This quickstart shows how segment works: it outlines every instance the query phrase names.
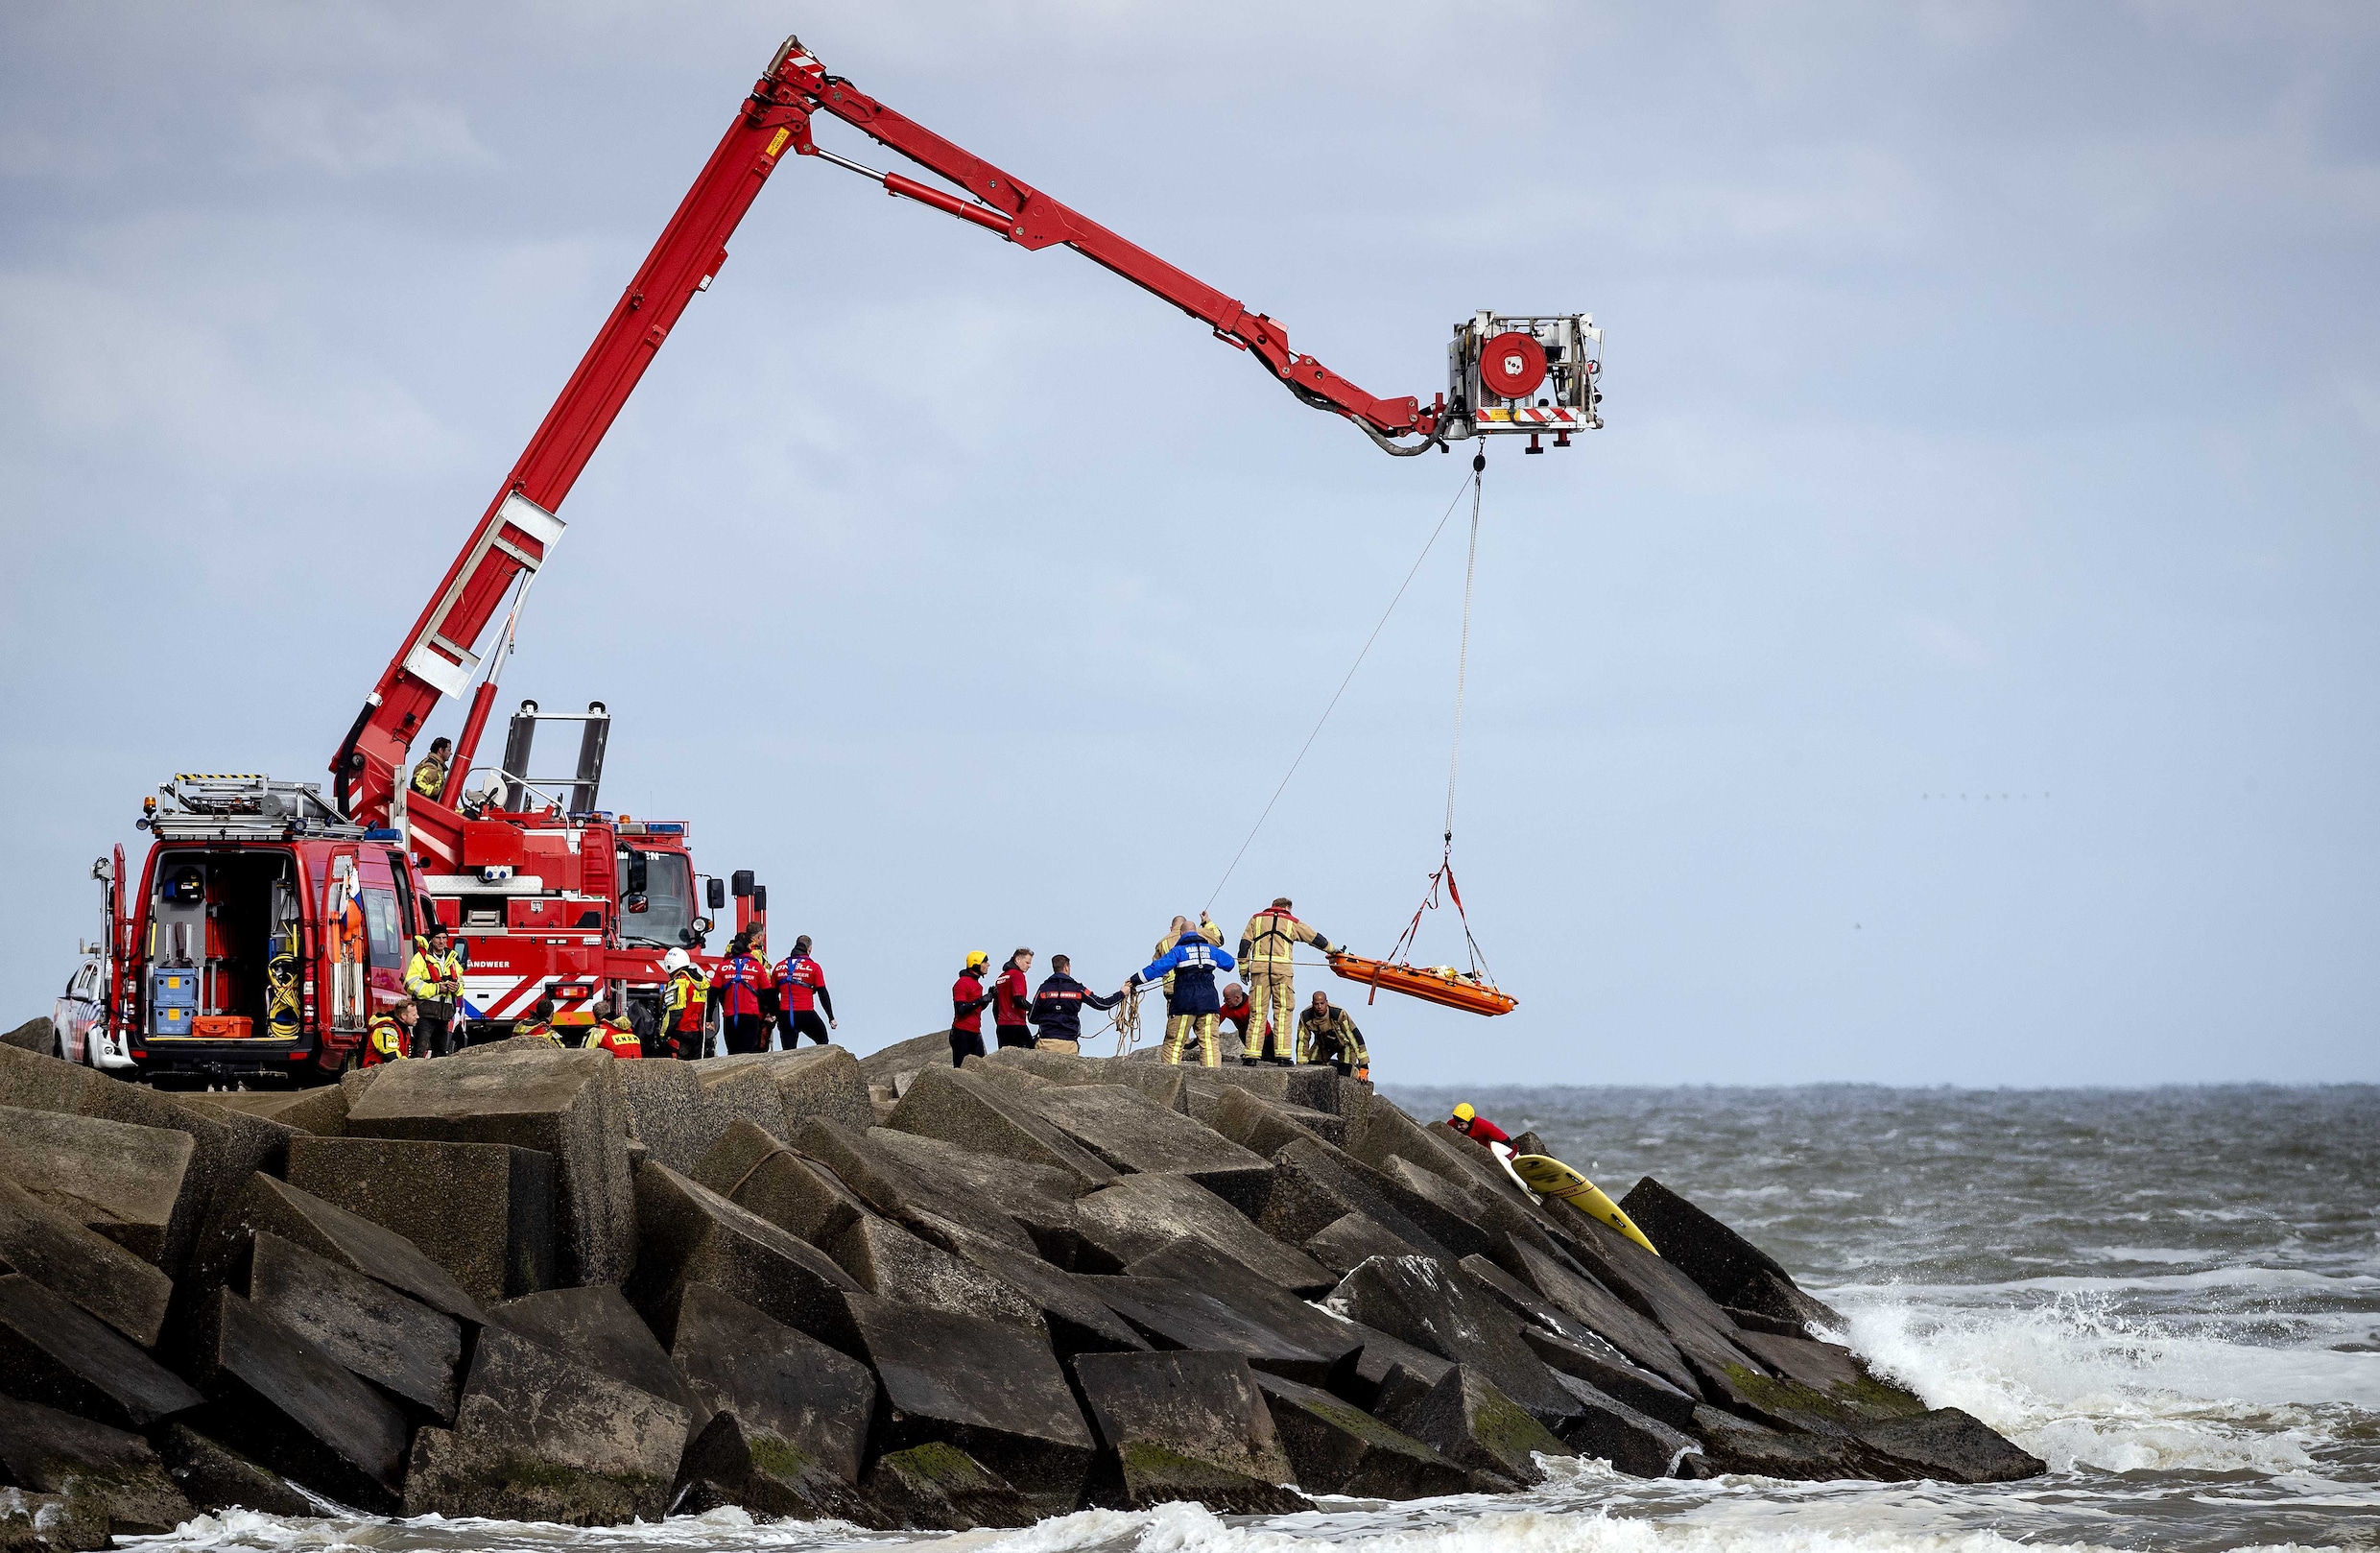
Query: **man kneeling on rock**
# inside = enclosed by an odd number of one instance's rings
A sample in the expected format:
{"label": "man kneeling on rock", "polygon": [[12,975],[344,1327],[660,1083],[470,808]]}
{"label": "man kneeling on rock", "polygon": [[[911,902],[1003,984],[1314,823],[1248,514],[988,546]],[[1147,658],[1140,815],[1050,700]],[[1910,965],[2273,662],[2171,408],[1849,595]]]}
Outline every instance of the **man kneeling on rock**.
{"label": "man kneeling on rock", "polygon": [[1215,981],[1216,970],[1233,970],[1236,962],[1230,953],[1194,934],[1178,941],[1174,947],[1129,979],[1123,993],[1129,996],[1138,985],[1171,975],[1167,998],[1167,1023],[1162,1061],[1179,1066],[1186,1043],[1194,1031],[1201,1044],[1201,1062],[1207,1067],[1221,1066],[1220,1020],[1221,999]]}

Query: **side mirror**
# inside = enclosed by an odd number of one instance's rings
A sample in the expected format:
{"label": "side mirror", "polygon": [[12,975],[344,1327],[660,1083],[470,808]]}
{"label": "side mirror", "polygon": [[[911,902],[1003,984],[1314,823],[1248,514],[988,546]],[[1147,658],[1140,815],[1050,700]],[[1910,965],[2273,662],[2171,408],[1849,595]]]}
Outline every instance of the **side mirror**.
{"label": "side mirror", "polygon": [[713,913],[726,909],[727,897],[726,882],[716,877],[711,877],[706,882],[706,905]]}
{"label": "side mirror", "polygon": [[750,897],[754,892],[754,872],[750,870],[734,871],[732,877],[732,895],[739,898]]}
{"label": "side mirror", "polygon": [[644,914],[650,910],[649,896],[643,893],[631,893],[622,897],[621,906],[624,911],[630,914]]}
{"label": "side mirror", "polygon": [[767,886],[755,884],[751,893],[751,910],[756,915],[765,914],[767,910]]}

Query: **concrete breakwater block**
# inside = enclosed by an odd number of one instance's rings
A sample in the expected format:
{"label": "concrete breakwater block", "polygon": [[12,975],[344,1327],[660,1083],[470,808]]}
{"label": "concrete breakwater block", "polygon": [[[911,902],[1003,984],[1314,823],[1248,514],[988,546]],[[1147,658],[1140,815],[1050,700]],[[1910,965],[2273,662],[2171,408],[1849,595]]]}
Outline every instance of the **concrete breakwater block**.
{"label": "concrete breakwater block", "polygon": [[1909,1469],[1909,1475],[1964,1484],[2013,1482],[2040,1475],[2048,1470],[2046,1462],[2018,1447],[1963,1409],[1947,1407],[1865,1424],[1856,1432],[1861,1444]]}
{"label": "concrete breakwater block", "polygon": [[1010,1326],[947,1312],[901,1305],[860,1293],[847,1299],[862,1349],[883,1389],[887,1412],[882,1440],[889,1451],[935,1442],[954,1445],[998,1475],[1043,1513],[1064,1513],[1078,1506],[1097,1445],[1047,1342]]}
{"label": "concrete breakwater block", "polygon": [[1560,1377],[1567,1376],[1677,1429],[1689,1429],[1700,1398],[1630,1362],[1623,1353],[1591,1334],[1575,1341],[1533,1326],[1522,1326],[1520,1334],[1535,1355]]}
{"label": "concrete breakwater block", "polygon": [[750,1121],[736,1120],[703,1156],[690,1175],[698,1182],[801,1239],[821,1246],[869,1213],[869,1207],[828,1168],[801,1155]]}
{"label": "concrete breakwater block", "polygon": [[628,1116],[631,1137],[645,1148],[647,1156],[685,1174],[691,1174],[706,1151],[716,1143],[732,1119],[705,1094],[700,1079],[701,1063],[643,1059],[616,1063],[613,1071]]}
{"label": "concrete breakwater block", "polygon": [[1418,1253],[1451,1262],[1471,1252],[1488,1250],[1491,1243],[1486,1232],[1402,1188],[1374,1170],[1317,1137],[1305,1137],[1285,1145],[1271,1158],[1276,1173],[1271,1194],[1257,1224],[1287,1244],[1299,1245],[1350,1212],[1361,1212]]}
{"label": "concrete breakwater block", "polygon": [[0,1392],[125,1428],[144,1429],[163,1419],[197,1407],[203,1400],[194,1389],[113,1328],[23,1275],[0,1276]]}
{"label": "concrete breakwater block", "polygon": [[1640,1477],[1681,1476],[1688,1458],[1702,1454],[1700,1443],[1680,1428],[1639,1411],[1586,1382],[1557,1372],[1581,1404],[1582,1414],[1563,1426],[1561,1441],[1580,1454],[1608,1462],[1617,1470]]}
{"label": "concrete breakwater block", "polygon": [[689,1439],[707,1422],[710,1408],[702,1401],[645,1323],[616,1286],[599,1285],[532,1294],[489,1308],[488,1321],[612,1378],[685,1410],[689,1416]]}
{"label": "concrete breakwater block", "polygon": [[1015,1326],[1046,1342],[1049,1334],[1038,1302],[988,1271],[926,1241],[891,1221],[869,1214],[848,1226],[822,1247],[860,1287],[879,1298],[913,1306],[976,1316]]}
{"label": "concrete breakwater block", "polygon": [[1303,1241],[1300,1251],[1331,1274],[1333,1284],[1369,1257],[1426,1254],[1421,1247],[1401,1238],[1364,1212],[1351,1210],[1333,1220]]}
{"label": "concrete breakwater block", "polygon": [[1577,1403],[1521,1338],[1517,1326],[1502,1310],[1470,1290],[1452,1267],[1424,1257],[1408,1256],[1368,1260],[1350,1273],[1326,1301],[1329,1308],[1475,1372],[1541,1422],[1556,1426],[1577,1414]]}
{"label": "concrete breakwater block", "polygon": [[[154,1091],[84,1066],[0,1045],[0,1106],[180,1133],[192,1139],[192,1150],[178,1186],[190,1210],[153,1260],[171,1276],[177,1275],[191,1244],[214,1205],[255,1170],[279,1171],[293,1129],[260,1116],[182,1105]],[[39,1196],[43,1185],[17,1175],[19,1183]],[[0,1124],[0,1139],[15,1132],[17,1123],[12,1119]],[[86,1149],[78,1162],[97,1163]],[[17,1174],[1,1164],[0,1174]]]}
{"label": "concrete breakwater block", "polygon": [[443,1268],[426,1256],[405,1237],[271,1176],[257,1172],[217,1216],[193,1265],[190,1280],[201,1292],[225,1284],[248,1262],[252,1235],[269,1231],[315,1254],[386,1285],[459,1321],[477,1323],[485,1319],[481,1308]]}
{"label": "concrete breakwater block", "polygon": [[596,1525],[659,1518],[666,1509],[688,1436],[687,1410],[500,1326],[489,1326],[478,1338],[453,1429],[424,1428],[415,1438],[404,1486],[404,1512]]}
{"label": "concrete breakwater block", "polygon": [[[1538,1421],[1470,1365],[1456,1364],[1395,1420],[1398,1428],[1432,1446],[1456,1464],[1529,1485],[1541,1481],[1544,1474],[1534,1459],[1538,1455],[1564,1456],[1576,1454]],[[1579,1413],[1575,1397],[1569,1418],[1574,1422]]]}
{"label": "concrete breakwater block", "polygon": [[861,1479],[879,1391],[869,1368],[709,1285],[694,1285],[682,1298],[671,1358],[705,1409],[736,1418],[745,1450],[745,1471],[763,1481],[765,1488],[740,1479],[726,1484],[723,1499],[764,1514],[797,1515],[798,1508],[766,1509],[766,1502],[820,1507],[821,1478],[850,1489]]}
{"label": "concrete breakwater block", "polygon": [[0,1105],[0,1173],[21,1190],[171,1276],[178,1274],[207,1206],[195,1168],[196,1141],[184,1132]]}
{"label": "concrete breakwater block", "polygon": [[79,1218],[37,1199],[6,1177],[0,1177],[0,1271],[23,1274],[92,1314],[142,1348],[154,1347],[161,1332],[172,1292],[172,1281],[154,1264],[86,1227]]}
{"label": "concrete breakwater block", "polygon": [[1268,1098],[1245,1087],[1231,1086],[1222,1090],[1213,1126],[1217,1133],[1262,1158],[1268,1158],[1281,1147],[1302,1135],[1314,1135],[1343,1149],[1347,1142],[1346,1119],[1332,1113]]}
{"label": "concrete breakwater block", "polygon": [[457,1371],[462,1359],[462,1327],[460,1322],[348,1267],[329,1261],[270,1231],[259,1230],[252,1236],[245,1292],[251,1305],[303,1337],[359,1377],[374,1383],[441,1422],[452,1422],[457,1398]]}
{"label": "concrete breakwater block", "polygon": [[859,1285],[823,1252],[666,1166],[649,1161],[637,1172],[636,1204],[641,1234],[637,1270],[624,1292],[656,1332],[669,1341],[685,1288],[700,1282],[713,1285],[792,1327],[850,1352],[855,1342],[842,1296],[859,1292]]}
{"label": "concrete breakwater block", "polygon": [[1130,1264],[1126,1272],[1133,1278],[1169,1279],[1217,1300],[1248,1321],[1287,1338],[1325,1360],[1326,1375],[1337,1378],[1351,1371],[1355,1354],[1366,1345],[1366,1327],[1330,1313],[1252,1271],[1242,1263],[1200,1242],[1183,1239]]}
{"label": "concrete breakwater block", "polygon": [[538,1042],[502,1040],[442,1060],[384,1064],[351,1105],[346,1123],[349,1135],[508,1145],[543,1152],[556,1160],[557,1274],[567,1284],[616,1282],[627,1277],[635,1262],[635,1228],[626,1108],[610,1054],[595,1049],[557,1050]]}
{"label": "concrete breakwater block", "polygon": [[1321,1387],[1351,1367],[1346,1352],[1321,1352],[1252,1320],[1212,1294],[1172,1278],[1097,1275],[1080,1280],[1158,1349],[1230,1353],[1244,1357],[1253,1369]]}
{"label": "concrete breakwater block", "polygon": [[105,1516],[94,1546],[107,1546],[107,1534],[154,1535],[168,1533],[196,1511],[168,1475],[159,1457],[143,1437],[31,1402],[0,1397],[0,1477],[20,1490],[87,1501]]}
{"label": "concrete breakwater block", "polygon": [[1258,1372],[1255,1378],[1297,1482],[1303,1492],[1401,1500],[1474,1492],[1501,1492],[1513,1486],[1501,1479],[1488,1479],[1448,1460],[1442,1454],[1328,1392]]}
{"label": "concrete breakwater block", "polygon": [[1034,1503],[961,1448],[944,1443],[930,1443],[886,1453],[870,1471],[865,1486],[867,1497],[892,1527],[942,1528],[964,1531],[987,1528],[1024,1528],[1040,1517]]}
{"label": "concrete breakwater block", "polygon": [[1088,1493],[1092,1502],[1131,1510],[1178,1500],[1197,1502],[1219,1514],[1263,1515],[1294,1513],[1311,1507],[1289,1484],[1295,1475],[1252,1371],[1238,1356],[1213,1353],[1155,1352],[1082,1354],[1071,1363],[1103,1445],[1099,1469]]}
{"label": "concrete breakwater block", "polygon": [[931,1068],[920,1072],[901,1096],[886,1125],[890,1130],[942,1141],[977,1154],[994,1156],[1062,1173],[1075,1179],[1074,1193],[1114,1181],[1120,1173],[1036,1111],[1030,1101],[1008,1087],[967,1071]]}
{"label": "concrete breakwater block", "polygon": [[274,1470],[178,1422],[169,1424],[156,1437],[156,1451],[174,1484],[197,1511],[210,1513],[235,1507],[279,1516],[310,1517],[318,1513],[318,1505]]}
{"label": "concrete breakwater block", "polygon": [[1300,1251],[1268,1235],[1241,1212],[1187,1176],[1154,1173],[1131,1175],[1077,1200],[1074,1210],[1081,1236],[1119,1266],[1156,1254],[1178,1240],[1196,1241],[1234,1259],[1270,1281],[1308,1296],[1327,1292],[1340,1276]]}
{"label": "concrete breakwater block", "polygon": [[926,1215],[917,1228],[936,1244],[990,1274],[1035,1303],[1055,1351],[1060,1358],[1084,1351],[1147,1351],[1151,1345],[1072,1274],[958,1224]]}
{"label": "concrete breakwater block", "polygon": [[556,1281],[555,1160],[545,1152],[501,1144],[353,1136],[293,1138],[288,1150],[287,1183],[399,1235],[445,1271],[470,1299],[484,1305],[553,1286]]}
{"label": "concrete breakwater block", "polygon": [[1026,1103],[1119,1172],[1167,1173],[1189,1179],[1247,1215],[1261,1210],[1269,1192],[1273,1171],[1267,1159],[1129,1087],[1109,1084],[1059,1087]]}
{"label": "concrete breakwater block", "polygon": [[805,1121],[815,1116],[857,1129],[874,1124],[874,1114],[869,1100],[869,1075],[846,1049],[832,1044],[791,1051],[731,1055],[706,1060],[694,1065],[705,1095],[722,1109],[721,1125],[739,1117],[750,1120],[785,1139]]}
{"label": "concrete breakwater block", "polygon": [[1838,1311],[1804,1292],[1781,1265],[1727,1226],[1647,1175],[1621,1200],[1620,1207],[1658,1248],[1663,1257],[1722,1305],[1739,1306],[1791,1324],[1797,1330],[1815,1323],[1840,1331],[1845,1323]]}
{"label": "concrete breakwater block", "polygon": [[191,1419],[193,1425],[282,1474],[345,1503],[381,1513],[396,1511],[404,1479],[408,1425],[399,1409],[309,1341],[227,1288],[209,1294],[199,1317],[199,1342],[193,1374],[209,1404]]}
{"label": "concrete breakwater block", "polygon": [[1624,1302],[1593,1277],[1524,1244],[1507,1242],[1506,1254],[1523,1279],[1540,1295],[1593,1334],[1606,1340],[1635,1365],[1654,1374],[1682,1392],[1700,1398],[1702,1389],[1675,1345],[1656,1323]]}

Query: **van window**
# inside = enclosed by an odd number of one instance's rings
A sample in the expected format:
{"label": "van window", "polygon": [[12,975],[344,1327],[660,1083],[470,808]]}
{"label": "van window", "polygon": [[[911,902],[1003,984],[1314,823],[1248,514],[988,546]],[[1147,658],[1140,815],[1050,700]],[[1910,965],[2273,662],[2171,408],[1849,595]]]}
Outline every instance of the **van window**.
{"label": "van window", "polygon": [[393,891],[367,886],[362,893],[370,962],[375,967],[402,968],[404,935],[400,926],[397,898]]}
{"label": "van window", "polygon": [[426,913],[420,913],[411,886],[410,875],[404,853],[393,850],[388,854],[393,882],[398,896],[400,920],[404,925],[403,930],[410,935],[428,931]]}

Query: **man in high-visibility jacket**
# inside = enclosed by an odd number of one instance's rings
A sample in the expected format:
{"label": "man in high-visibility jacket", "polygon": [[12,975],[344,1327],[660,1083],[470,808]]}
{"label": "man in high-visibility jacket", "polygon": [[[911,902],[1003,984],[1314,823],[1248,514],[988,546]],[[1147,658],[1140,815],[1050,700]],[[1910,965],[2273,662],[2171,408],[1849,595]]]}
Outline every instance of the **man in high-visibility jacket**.
{"label": "man in high-visibility jacket", "polygon": [[433,741],[427,755],[416,765],[411,777],[411,786],[414,794],[436,800],[440,799],[447,782],[453,746],[451,739],[442,736]]}
{"label": "man in high-visibility jacket", "polygon": [[605,999],[596,1002],[592,1008],[596,1022],[588,1045],[608,1051],[617,1059],[642,1059],[641,1040],[627,1016],[615,1015],[610,1000]]}
{"label": "man in high-visibility jacket", "polygon": [[416,949],[404,974],[404,988],[419,1009],[414,1040],[422,1057],[443,1057],[451,1054],[451,1022],[455,1007],[462,994],[463,968],[460,954],[453,948],[449,931],[442,924],[434,926],[428,935],[416,937]]}
{"label": "man in high-visibility jacket", "polygon": [[768,1035],[761,994],[774,986],[774,972],[766,961],[750,953],[750,940],[740,934],[729,943],[729,953],[712,981],[712,997],[719,1005],[723,1030],[723,1042],[728,1054],[754,1054],[766,1049]]}
{"label": "man in high-visibility jacket", "polygon": [[1269,1063],[1292,1063],[1297,1012],[1294,980],[1293,952],[1298,944],[1309,944],[1323,954],[1333,953],[1333,946],[1323,935],[1292,915],[1290,898],[1283,896],[1250,918],[1239,940],[1239,957],[1251,997],[1259,1010],[1258,1037],[1253,1053]]}
{"label": "man in high-visibility jacket", "polygon": [[1298,1060],[1301,1063],[1330,1063],[1343,1076],[1368,1076],[1368,1057],[1359,1031],[1347,1010],[1331,1004],[1325,992],[1316,991],[1309,1007],[1299,1013],[1297,1025]]}
{"label": "man in high-visibility jacket", "polygon": [[559,1048],[562,1044],[561,1039],[555,1029],[553,1021],[556,1006],[551,997],[539,1000],[525,1016],[515,1022],[512,1034],[515,1038],[538,1040]]}
{"label": "man in high-visibility jacket", "polygon": [[368,1067],[411,1058],[411,1037],[416,1016],[416,1009],[413,999],[400,1000],[392,1010],[374,1016],[369,1024],[366,1040],[360,1056],[360,1065]]}
{"label": "man in high-visibility jacket", "polygon": [[693,1060],[703,1057],[708,1011],[708,981],[702,969],[694,965],[681,947],[669,950],[662,961],[668,979],[664,999],[663,1029],[678,1059]]}

